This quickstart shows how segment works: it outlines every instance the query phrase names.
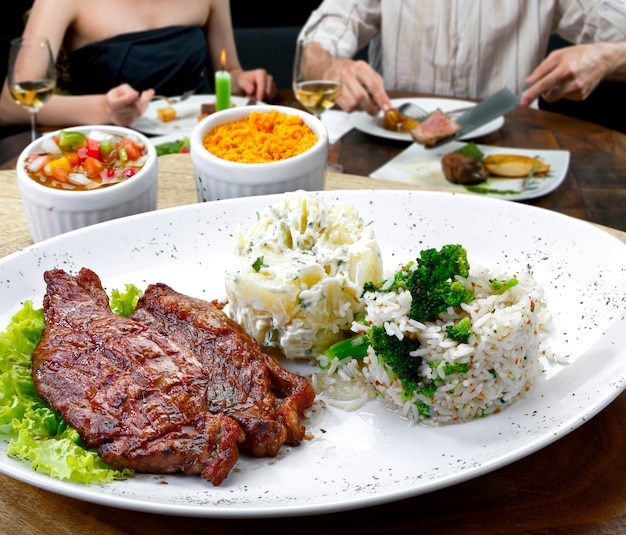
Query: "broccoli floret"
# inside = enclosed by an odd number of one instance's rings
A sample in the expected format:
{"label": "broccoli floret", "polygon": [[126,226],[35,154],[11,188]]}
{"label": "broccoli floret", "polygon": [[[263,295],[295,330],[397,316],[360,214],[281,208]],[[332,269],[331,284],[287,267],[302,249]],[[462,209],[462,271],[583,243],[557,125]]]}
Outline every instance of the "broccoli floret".
{"label": "broccoli floret", "polygon": [[371,282],[365,282],[363,290],[363,294],[367,292],[378,292],[376,291],[394,292],[399,289],[404,290],[408,290],[408,280],[411,276],[410,269],[415,262],[409,262],[394,274],[393,280],[389,285],[387,279],[377,283]]}
{"label": "broccoli floret", "polygon": [[407,391],[413,390],[420,379],[419,372],[419,367],[421,363],[421,358],[409,356],[409,353],[420,347],[420,341],[406,337],[401,340],[394,335],[388,335],[383,326],[374,326],[366,332],[345,340],[335,343],[325,350],[322,354],[329,358],[336,358],[342,360],[346,358],[363,358],[366,354],[370,345],[380,361],[386,363],[402,382]]}
{"label": "broccoli floret", "polygon": [[[461,245],[450,244],[442,247],[439,251],[433,248],[422,251],[417,261],[408,263],[395,273],[392,280],[377,282],[367,282],[364,286],[364,292],[396,292],[400,290],[408,290],[411,294],[412,302],[408,317],[421,322],[435,319],[449,307],[459,307],[462,303],[474,300],[473,291],[455,279],[456,275],[466,278],[470,274],[466,251]],[[388,335],[383,326],[372,326],[365,332],[354,337],[334,344],[322,353],[329,358],[361,358],[367,355],[367,350],[371,346],[380,361],[388,366],[401,382],[408,397],[420,385],[423,379],[418,372],[423,360],[419,357],[413,357],[409,354],[420,346],[419,340],[413,338],[405,337],[401,340],[394,335]],[[449,337],[465,342],[471,333],[469,318],[449,327]],[[426,413],[428,409],[425,405],[420,410]]]}
{"label": "broccoli floret", "polygon": [[490,279],[489,281],[491,285],[494,292],[499,295],[503,293],[512,287],[516,286],[518,284],[518,280],[516,278],[512,278],[504,281],[496,279]]}
{"label": "broccoli floret", "polygon": [[371,345],[379,360],[388,365],[398,377],[402,381],[405,391],[413,391],[420,380],[419,368],[421,364],[422,358],[410,356],[409,353],[417,349],[420,345],[419,340],[405,337],[401,340],[394,335],[388,335],[383,326],[374,326],[368,333]]}
{"label": "broccoli floret", "polygon": [[[430,381],[428,384],[418,390],[416,393],[425,396],[432,403],[434,400],[435,393],[437,389],[436,381]],[[415,404],[419,414],[424,417],[428,418],[430,415],[430,404],[421,402],[423,403],[417,403]]]}
{"label": "broccoli floret", "polygon": [[[447,376],[458,373],[465,373],[468,371],[469,367],[467,363],[445,363],[443,366],[443,374]],[[430,362],[430,367],[434,369],[439,368],[442,362]]]}
{"label": "broccoli floret", "polygon": [[412,304],[409,317],[421,322],[435,319],[450,306],[459,307],[461,303],[472,301],[474,297],[472,290],[468,289],[462,282],[455,280],[455,276],[467,277],[469,273],[469,266],[466,251],[461,245],[450,244],[443,246],[439,252],[434,248],[423,250],[417,260],[417,266],[407,279],[407,286],[412,296]]}
{"label": "broccoli floret", "polygon": [[367,292],[373,292],[377,291],[378,286],[376,283],[372,282],[367,282],[364,284],[363,291],[363,295]]}
{"label": "broccoli floret", "polygon": [[469,274],[469,265],[466,251],[461,245],[453,244],[443,245],[439,251],[434,248],[423,250],[416,262],[409,262],[394,274],[393,281],[369,282],[364,285],[364,293],[368,291],[382,291],[389,292],[401,290],[410,290],[412,297],[412,305],[409,317],[421,322],[435,319],[450,306],[457,307],[462,303],[474,300],[473,292],[455,279],[456,274],[466,278]]}
{"label": "broccoli floret", "polygon": [[470,335],[474,334],[471,330],[471,323],[470,318],[467,317],[462,319],[457,323],[453,325],[446,326],[446,332],[449,338],[453,340],[458,342],[467,343]]}

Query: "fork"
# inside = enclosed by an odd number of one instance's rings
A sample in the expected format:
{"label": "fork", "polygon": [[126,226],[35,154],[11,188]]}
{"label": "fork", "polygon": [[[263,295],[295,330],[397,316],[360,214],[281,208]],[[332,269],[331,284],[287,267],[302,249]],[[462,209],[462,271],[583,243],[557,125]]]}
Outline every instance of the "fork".
{"label": "fork", "polygon": [[[406,102],[400,106],[398,110],[400,113],[420,122],[424,120],[432,113],[425,110],[418,105],[412,102]],[[469,106],[467,107],[461,108],[445,112],[449,117],[453,118],[457,117],[474,106]]]}
{"label": "fork", "polygon": [[186,100],[196,92],[192,89],[184,92],[179,98],[172,98],[162,95],[155,95],[152,100],[162,100],[166,102],[170,105],[172,105]]}

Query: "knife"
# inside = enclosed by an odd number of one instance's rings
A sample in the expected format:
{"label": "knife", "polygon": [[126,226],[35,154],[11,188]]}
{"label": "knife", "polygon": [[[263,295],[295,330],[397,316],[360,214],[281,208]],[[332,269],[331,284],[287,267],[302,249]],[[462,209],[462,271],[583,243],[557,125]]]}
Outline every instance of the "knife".
{"label": "knife", "polygon": [[504,88],[483,100],[460,116],[456,121],[461,127],[460,131],[453,135],[442,139],[427,148],[432,149],[459,139],[465,136],[480,127],[519,106],[522,94],[518,95],[513,94],[508,88]]}

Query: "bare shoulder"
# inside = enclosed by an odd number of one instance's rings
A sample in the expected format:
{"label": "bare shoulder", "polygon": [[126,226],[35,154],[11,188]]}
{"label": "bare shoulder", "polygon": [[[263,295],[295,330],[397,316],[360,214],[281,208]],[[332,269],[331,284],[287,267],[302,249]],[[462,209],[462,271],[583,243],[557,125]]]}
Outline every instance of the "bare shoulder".
{"label": "bare shoulder", "polygon": [[[188,0],[184,2],[184,9],[181,9],[181,2],[173,2],[169,0],[134,0],[130,2],[126,0],[91,0],[87,2],[79,0],[63,0],[76,4],[75,9],[76,16],[71,30],[73,34],[71,48],[77,48],[91,42],[96,42],[120,34],[136,32],[157,28],[180,25],[191,25],[204,26],[209,16],[209,12],[215,1],[205,0]],[[56,0],[46,0],[51,3]]]}
{"label": "bare shoulder", "polygon": [[56,12],[56,13],[64,15],[66,17],[72,17],[76,15],[81,6],[84,2],[80,0],[34,0],[29,16],[29,20],[32,16],[36,16],[42,13],[46,13],[47,14]]}
{"label": "bare shoulder", "polygon": [[81,0],[35,0],[29,13],[25,29],[25,34],[36,35],[40,35],[48,37],[54,50],[58,50],[61,43],[68,28],[76,18],[81,4]]}

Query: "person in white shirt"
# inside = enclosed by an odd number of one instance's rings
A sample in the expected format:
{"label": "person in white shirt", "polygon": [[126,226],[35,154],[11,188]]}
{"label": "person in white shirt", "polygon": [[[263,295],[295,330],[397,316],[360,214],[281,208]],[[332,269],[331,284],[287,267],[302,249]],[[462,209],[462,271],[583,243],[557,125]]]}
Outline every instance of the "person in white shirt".
{"label": "person in white shirt", "polygon": [[[388,90],[410,91],[463,98],[481,99],[504,87],[523,94],[521,105],[529,105],[541,96],[548,102],[563,98],[583,101],[602,80],[626,80],[626,0],[325,0],[311,13],[298,38],[322,43],[331,38],[338,40],[344,75],[342,94],[337,104],[346,111],[364,110],[373,115],[391,108]],[[546,57],[549,39],[554,32],[576,45],[554,51]],[[350,58],[368,44],[368,62]]]}

